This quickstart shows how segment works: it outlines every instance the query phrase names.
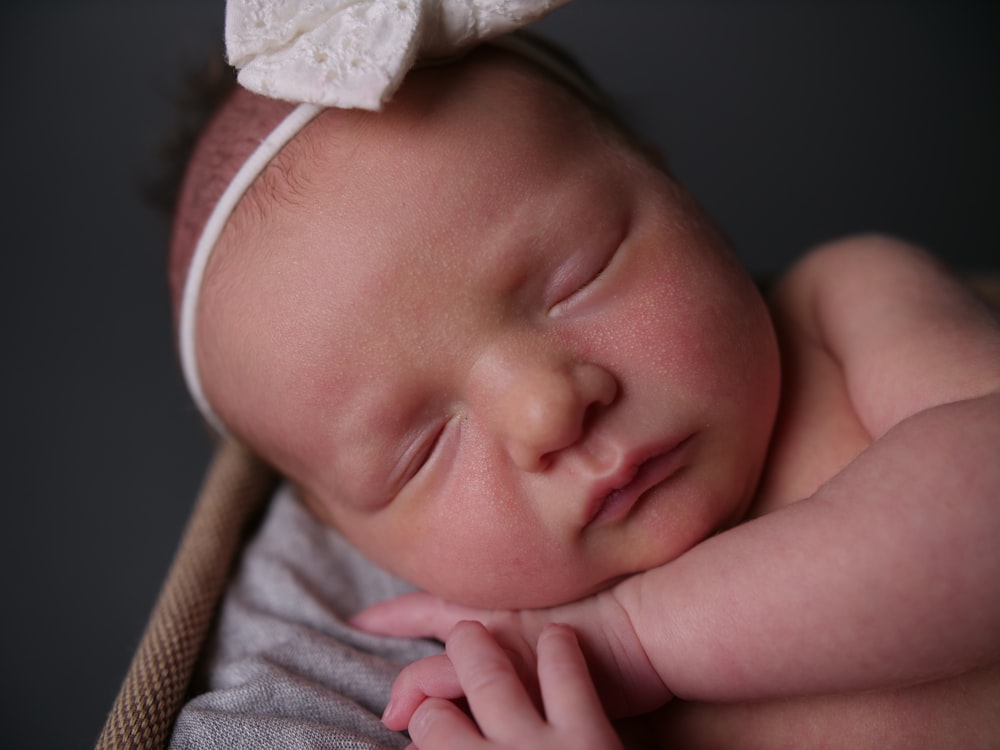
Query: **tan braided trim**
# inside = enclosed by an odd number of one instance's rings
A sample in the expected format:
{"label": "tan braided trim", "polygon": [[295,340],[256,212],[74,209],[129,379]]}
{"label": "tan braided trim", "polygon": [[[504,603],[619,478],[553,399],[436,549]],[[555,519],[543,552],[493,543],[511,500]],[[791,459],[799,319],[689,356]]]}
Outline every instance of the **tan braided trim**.
{"label": "tan braided trim", "polygon": [[205,480],[176,554],[133,660],[97,744],[97,748],[162,748],[166,746],[175,720],[185,700],[197,661],[228,578],[249,526],[273,490],[276,478],[270,470],[237,444],[227,441],[220,445]]}

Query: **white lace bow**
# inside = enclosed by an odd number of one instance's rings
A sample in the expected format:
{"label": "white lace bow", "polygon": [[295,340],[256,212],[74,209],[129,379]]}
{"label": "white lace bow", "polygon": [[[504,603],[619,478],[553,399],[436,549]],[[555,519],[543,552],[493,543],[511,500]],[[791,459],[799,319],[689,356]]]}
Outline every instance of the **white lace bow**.
{"label": "white lace bow", "polygon": [[225,30],[229,62],[239,70],[239,82],[249,90],[273,98],[325,106],[377,110],[391,97],[415,62],[449,57],[484,40],[524,27],[569,0],[227,0]]}

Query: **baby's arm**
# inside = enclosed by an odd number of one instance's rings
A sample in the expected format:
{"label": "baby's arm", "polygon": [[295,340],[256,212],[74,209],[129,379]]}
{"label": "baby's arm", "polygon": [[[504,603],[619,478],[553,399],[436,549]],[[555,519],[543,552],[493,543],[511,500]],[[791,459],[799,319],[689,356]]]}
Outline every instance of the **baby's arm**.
{"label": "baby's arm", "polygon": [[864,237],[840,242],[814,252],[795,268],[777,290],[775,308],[779,326],[797,328],[782,339],[800,341],[839,363],[850,403],[875,442],[809,498],[709,539],[668,565],[626,581],[615,590],[655,668],[674,694],[709,701],[750,700],[887,688],[945,677],[1000,659],[1000,544],[1000,329],[995,318],[933,260],[910,246],[884,238]]}
{"label": "baby's arm", "polygon": [[719,748],[793,748],[797,750],[855,750],[859,748],[878,748],[882,750],[911,750],[915,748],[993,748],[1000,736],[1000,666],[996,665],[946,679],[893,690],[796,698],[765,702],[721,703],[690,703],[676,700],[645,718],[645,735],[656,738],[658,747],[692,750],[715,750]]}
{"label": "baby's arm", "polygon": [[[947,677],[1000,659],[1000,603],[996,584],[1000,574],[1000,360],[1000,331],[995,320],[929,258],[900,242],[862,237],[817,251],[796,268],[778,291],[777,309],[781,324],[798,326],[798,336],[838,360],[859,419],[875,439],[871,447],[807,499],[711,538],[666,566],[633,577],[588,602],[541,613],[480,616],[509,631],[535,631],[546,618],[569,622],[576,627],[604,685],[606,706],[614,712],[638,709],[652,695],[661,702],[673,694],[704,701],[754,700],[885,688]],[[407,615],[414,624],[436,623],[425,633],[443,635],[448,618],[470,616],[424,603]]]}
{"label": "baby's arm", "polygon": [[867,237],[840,242],[813,253],[778,288],[775,304],[779,325],[797,328],[790,337],[831,356],[840,366],[849,398],[874,444],[807,499],[706,541],[668,566],[627,582],[617,592],[657,670],[675,693],[707,700],[741,700],[886,688],[943,677],[996,661],[1000,655],[1000,544],[1000,330],[994,317],[928,256],[900,242]]}

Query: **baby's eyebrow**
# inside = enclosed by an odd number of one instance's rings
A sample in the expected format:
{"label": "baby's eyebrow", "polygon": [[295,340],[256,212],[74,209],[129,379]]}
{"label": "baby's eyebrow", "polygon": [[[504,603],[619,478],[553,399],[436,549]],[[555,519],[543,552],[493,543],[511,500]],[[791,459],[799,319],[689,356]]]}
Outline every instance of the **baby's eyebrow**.
{"label": "baby's eyebrow", "polygon": [[263,221],[276,206],[284,206],[308,209],[308,198],[315,194],[316,186],[309,179],[303,167],[303,160],[298,157],[298,152],[304,148],[303,144],[293,141],[275,155],[247,191],[243,198],[257,222]]}

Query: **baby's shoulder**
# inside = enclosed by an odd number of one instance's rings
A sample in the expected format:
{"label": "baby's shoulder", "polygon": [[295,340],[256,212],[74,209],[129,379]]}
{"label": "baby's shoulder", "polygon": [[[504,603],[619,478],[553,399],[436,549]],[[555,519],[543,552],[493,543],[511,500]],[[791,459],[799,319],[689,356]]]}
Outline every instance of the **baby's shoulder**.
{"label": "baby's shoulder", "polygon": [[1000,328],[994,315],[934,256],[904,241],[880,235],[858,235],[826,244],[804,255],[769,291],[768,300],[778,336],[783,368],[782,402],[760,503],[766,511],[808,494],[869,444],[903,419],[930,406],[990,392],[1000,386]]}
{"label": "baby's shoulder", "polygon": [[871,434],[877,437],[908,416],[932,406],[994,392],[1000,387],[1000,320],[974,293],[935,256],[907,242],[879,235],[862,235],[830,243],[809,253],[776,285],[769,300],[778,330],[790,347],[797,341],[811,341],[835,359],[842,368],[854,406]]}
{"label": "baby's shoulder", "polygon": [[896,315],[919,315],[929,301],[939,302],[941,297],[966,296],[967,292],[942,262],[922,248],[892,236],[877,234],[860,234],[825,243],[805,253],[771,288],[769,298],[772,311],[786,323],[807,330],[820,337],[835,333],[839,322],[861,319],[892,310]]}

